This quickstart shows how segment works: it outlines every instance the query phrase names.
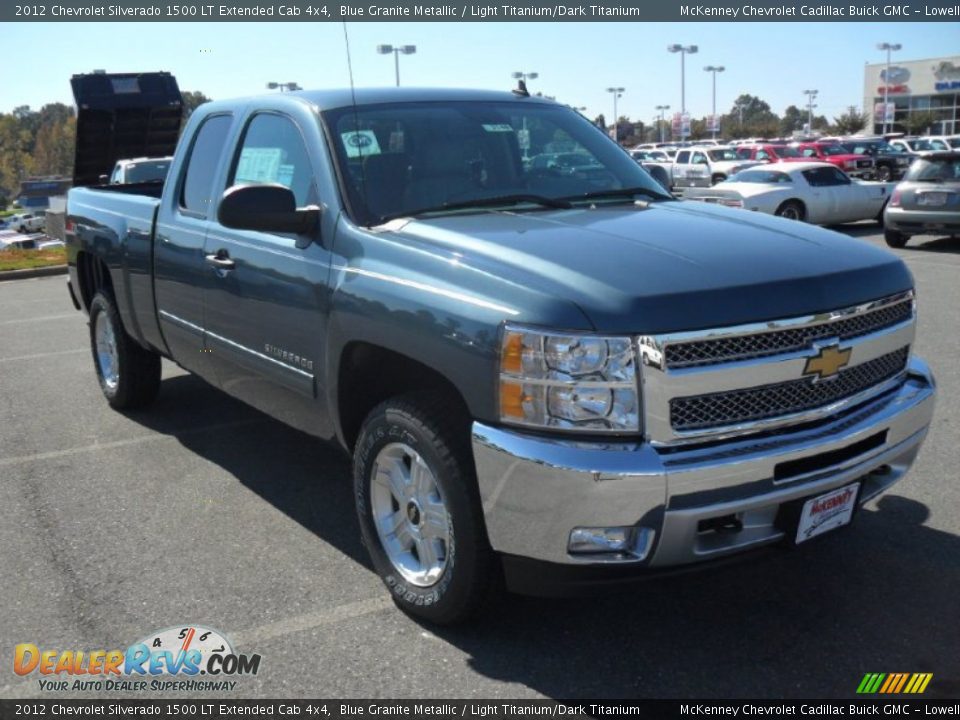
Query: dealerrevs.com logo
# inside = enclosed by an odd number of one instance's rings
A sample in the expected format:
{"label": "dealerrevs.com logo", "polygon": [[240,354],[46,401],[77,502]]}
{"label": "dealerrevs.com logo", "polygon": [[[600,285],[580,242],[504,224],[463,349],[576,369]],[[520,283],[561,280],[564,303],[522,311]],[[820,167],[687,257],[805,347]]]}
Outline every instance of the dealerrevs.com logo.
{"label": "dealerrevs.com logo", "polygon": [[21,643],[14,647],[14,672],[20,676],[36,676],[41,691],[229,691],[236,688],[238,676],[257,675],[261,662],[260,654],[239,654],[228,639],[218,631],[200,626],[189,625],[165,629],[148,635],[125,650],[109,650],[47,649],[33,643]]}

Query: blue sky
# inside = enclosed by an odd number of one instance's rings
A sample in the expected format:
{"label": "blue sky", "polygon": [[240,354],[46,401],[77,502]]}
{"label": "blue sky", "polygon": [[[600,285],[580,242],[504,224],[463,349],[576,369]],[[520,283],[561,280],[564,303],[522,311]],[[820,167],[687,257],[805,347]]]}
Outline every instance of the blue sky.
{"label": "blue sky", "polygon": [[[587,106],[587,114],[612,116],[612,98],[604,89],[612,85],[627,88],[618,105],[619,113],[649,122],[658,104],[680,107],[680,58],[665,51],[668,43],[699,44],[700,53],[687,58],[686,108],[696,117],[710,113],[711,83],[705,65],[725,65],[726,71],[717,77],[718,112],[727,112],[736,96],[745,91],[762,97],[779,114],[790,104],[804,106],[804,88],[819,89],[817,113],[833,118],[851,104],[861,105],[864,62],[881,62],[882,54],[874,47],[879,41],[900,42],[904,50],[894,55],[896,61],[929,58],[960,53],[960,23],[640,23],[618,22],[576,23],[363,23],[347,23],[357,86],[381,86],[394,84],[393,57],[375,54],[378,43],[416,44],[418,54],[401,57],[401,80],[404,85],[510,89],[512,71],[537,71],[541,76],[529,86],[574,106]],[[4,29],[4,60],[0,65],[0,112],[25,104],[35,108],[52,101],[72,103],[69,76],[99,68],[112,72],[163,70],[173,72],[183,90],[199,90],[216,100],[260,93],[268,81],[294,81],[306,88],[343,87],[349,83],[342,23],[6,23]]]}

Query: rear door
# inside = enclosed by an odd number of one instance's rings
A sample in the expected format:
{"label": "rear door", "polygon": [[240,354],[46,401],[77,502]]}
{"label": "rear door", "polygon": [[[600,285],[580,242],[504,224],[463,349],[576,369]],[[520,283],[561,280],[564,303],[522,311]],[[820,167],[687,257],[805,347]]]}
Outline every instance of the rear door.
{"label": "rear door", "polygon": [[[297,427],[322,436],[331,435],[324,414],[320,411],[318,379],[323,362],[328,310],[328,284],[331,256],[319,233],[314,237],[231,229],[213,221],[207,234],[204,252],[208,279],[204,298],[210,353],[221,387],[229,393]],[[262,110],[248,117],[232,156],[223,190],[237,184],[278,183],[292,189],[298,206],[323,205],[314,158],[321,158],[322,141],[316,119],[295,111]]]}
{"label": "rear door", "polygon": [[214,183],[224,159],[227,140],[231,132],[234,119],[230,113],[217,113],[204,118],[194,134],[184,162],[179,167],[176,179],[172,175],[167,182],[176,183],[164,196],[158,215],[154,245],[154,288],[160,328],[165,342],[173,358],[183,367],[212,380],[204,336],[203,287],[210,279],[209,267],[204,260],[204,238],[211,218]]}

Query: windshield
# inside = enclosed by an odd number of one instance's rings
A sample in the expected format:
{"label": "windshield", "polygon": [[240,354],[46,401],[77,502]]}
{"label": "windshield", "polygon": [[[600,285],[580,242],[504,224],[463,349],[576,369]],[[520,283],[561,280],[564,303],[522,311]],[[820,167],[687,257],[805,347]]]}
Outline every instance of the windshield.
{"label": "windshield", "polygon": [[729,148],[725,148],[723,149],[709,150],[708,153],[709,157],[714,161],[723,161],[736,160],[740,159],[737,154],[736,150]]}
{"label": "windshield", "polygon": [[134,183],[165,180],[170,164],[170,160],[164,160],[160,161],[147,161],[128,165],[127,169],[126,178],[126,183]]}
{"label": "windshield", "polygon": [[[638,187],[656,198],[670,199],[663,190],[632,158],[580,114],[564,106],[517,102],[450,101],[446,102],[395,103],[342,108],[323,113],[334,140],[336,161],[355,220],[364,225],[377,224],[390,218],[446,210],[445,206],[458,206],[457,212],[471,211],[470,204],[501,198],[512,198],[506,205],[528,204],[531,210],[550,206],[541,202]],[[607,202],[632,201],[629,195],[608,197]],[[496,208],[496,203],[486,202],[485,208]]]}
{"label": "windshield", "polygon": [[785,184],[793,182],[789,175],[782,172],[757,169],[748,169],[735,174],[729,178],[726,182],[737,182],[761,184]]}
{"label": "windshield", "polygon": [[844,155],[849,154],[849,151],[839,145],[828,145],[826,146],[820,146],[822,153],[827,156],[831,156]]}
{"label": "windshield", "polygon": [[960,158],[945,158],[939,159],[922,158],[913,162],[906,174],[904,179],[908,181],[960,183]]}

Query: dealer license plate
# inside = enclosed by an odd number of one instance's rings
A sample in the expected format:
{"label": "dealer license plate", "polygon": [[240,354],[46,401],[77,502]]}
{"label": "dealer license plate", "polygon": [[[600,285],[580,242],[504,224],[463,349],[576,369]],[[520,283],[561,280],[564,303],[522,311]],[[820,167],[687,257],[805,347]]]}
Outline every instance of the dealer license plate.
{"label": "dealer license plate", "polygon": [[860,483],[854,483],[809,500],[804,505],[800,516],[796,539],[797,544],[849,523],[856,504]]}
{"label": "dealer license plate", "polygon": [[930,192],[926,193],[918,194],[917,201],[919,205],[930,206],[942,206],[946,204],[947,198],[947,193],[939,192]]}

